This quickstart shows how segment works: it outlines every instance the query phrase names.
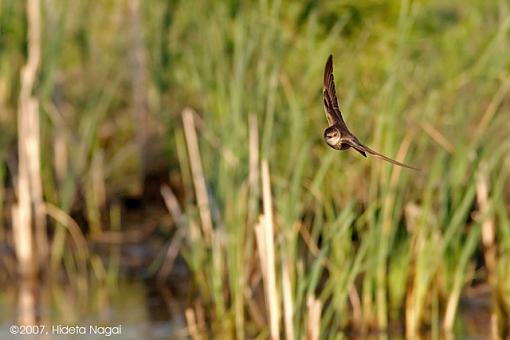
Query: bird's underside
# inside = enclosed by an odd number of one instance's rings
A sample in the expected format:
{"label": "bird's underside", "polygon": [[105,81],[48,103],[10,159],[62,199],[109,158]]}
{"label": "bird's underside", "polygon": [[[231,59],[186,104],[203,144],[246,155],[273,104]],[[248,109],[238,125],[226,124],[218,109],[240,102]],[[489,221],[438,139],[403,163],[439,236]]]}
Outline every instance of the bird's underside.
{"label": "bird's underside", "polygon": [[337,150],[344,150],[351,147],[366,157],[366,154],[370,154],[395,165],[412,169],[417,170],[417,168],[410,166],[392,159],[362,144],[355,135],[350,132],[343,119],[339,106],[335,88],[333,72],[333,58],[330,54],[325,66],[323,86],[323,94],[325,111],[329,126],[324,133],[324,137],[328,145]]}

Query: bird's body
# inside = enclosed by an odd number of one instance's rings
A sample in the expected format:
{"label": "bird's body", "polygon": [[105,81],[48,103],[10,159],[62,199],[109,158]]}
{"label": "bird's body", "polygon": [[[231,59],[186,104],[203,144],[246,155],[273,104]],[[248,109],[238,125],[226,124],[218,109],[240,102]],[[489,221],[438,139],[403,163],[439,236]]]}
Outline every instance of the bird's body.
{"label": "bird's body", "polygon": [[333,72],[333,58],[331,54],[326,63],[324,73],[323,90],[324,106],[326,115],[329,125],[329,127],[325,129],[323,137],[327,144],[334,149],[339,150],[345,150],[351,148],[353,148],[365,157],[367,153],[396,165],[416,170],[418,169],[394,160],[379,153],[362,144],[354,134],[349,131],[344,121],[341,113],[336,95]]}

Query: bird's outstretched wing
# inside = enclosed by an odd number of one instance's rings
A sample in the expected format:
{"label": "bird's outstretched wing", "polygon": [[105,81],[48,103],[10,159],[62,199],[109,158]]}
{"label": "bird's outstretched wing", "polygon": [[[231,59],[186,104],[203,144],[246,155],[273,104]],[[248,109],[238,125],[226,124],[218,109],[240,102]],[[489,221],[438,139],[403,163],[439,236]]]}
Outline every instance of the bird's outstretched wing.
{"label": "bird's outstretched wing", "polygon": [[344,142],[348,144],[366,157],[366,153],[370,154],[376,157],[384,160],[395,165],[407,168],[418,171],[420,171],[420,169],[405,164],[392,159],[360,143],[358,140],[349,137],[341,140]]}
{"label": "bird's outstretched wing", "polygon": [[334,81],[333,70],[333,57],[334,56],[330,55],[327,60],[325,67],[324,73],[323,88],[323,92],[325,111],[328,122],[330,126],[334,124],[339,124],[343,128],[347,129],[345,122],[343,120],[336,95],[335,85]]}

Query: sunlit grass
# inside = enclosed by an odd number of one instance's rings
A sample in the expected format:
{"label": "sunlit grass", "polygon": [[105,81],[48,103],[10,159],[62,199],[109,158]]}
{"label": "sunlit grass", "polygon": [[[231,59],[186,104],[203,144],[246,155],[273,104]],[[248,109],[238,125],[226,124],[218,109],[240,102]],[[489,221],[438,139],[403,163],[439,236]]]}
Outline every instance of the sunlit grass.
{"label": "sunlit grass", "polygon": [[[508,143],[501,140],[504,115],[509,56],[502,37],[508,37],[508,17],[501,11],[499,20],[482,29],[480,17],[497,15],[497,8],[461,9],[460,5],[419,4],[403,2],[387,6],[388,19],[372,15],[357,23],[339,5],[336,19],[325,25],[321,9],[313,10],[303,19],[300,12],[275,3],[244,7],[231,18],[222,5],[198,10],[213,13],[209,16],[176,16],[175,30],[189,40],[175,53],[185,59],[182,73],[204,98],[199,108],[204,123],[198,130],[203,134],[214,134],[222,143],[214,146],[203,138],[201,151],[212,205],[218,207],[215,232],[221,237],[225,268],[206,255],[197,265],[211,270],[192,270],[200,281],[209,277],[210,291],[218,290],[230,297],[230,307],[238,318],[239,284],[257,289],[249,280],[259,269],[239,249],[254,251],[251,242],[254,224],[247,220],[250,191],[245,189],[249,175],[247,132],[249,113],[255,113],[260,121],[261,155],[269,158],[272,175],[276,245],[283,248],[289,262],[296,334],[302,337],[307,316],[306,296],[317,294],[322,303],[321,334],[326,338],[351,325],[355,329],[387,328],[391,322],[405,318],[406,334],[413,337],[424,324],[451,330],[462,288],[476,276],[484,276],[483,270],[476,272],[474,253],[481,255],[480,225],[495,213],[481,213],[477,206],[476,177],[481,168],[500,179],[499,185],[489,181],[489,195],[508,181]],[[392,167],[372,159],[364,160],[350,153],[334,154],[319,141],[325,122],[321,104],[320,80],[324,61],[329,52],[334,52],[337,86],[346,121],[368,144],[421,167],[423,171],[418,174]],[[224,295],[221,300],[221,315],[212,317],[225,326],[225,299]],[[190,256],[204,244],[188,243]],[[221,272],[225,277],[220,289],[214,283]],[[218,300],[206,298],[202,303],[217,306]],[[235,162],[229,163],[226,152],[234,153]],[[200,21],[200,35],[192,29]],[[497,257],[509,256],[503,250]]]}
{"label": "sunlit grass", "polygon": [[[155,129],[170,162],[171,176],[178,178],[182,212],[178,224],[184,236],[180,247],[198,294],[185,313],[191,330],[222,336],[267,338],[271,334],[331,338],[342,334],[394,328],[412,338],[423,328],[435,333],[454,330],[462,290],[476,281],[491,285],[493,310],[503,336],[509,332],[510,281],[508,267],[510,257],[509,166],[510,15],[507,3],[464,2],[414,1],[320,3],[263,1],[248,3],[191,1],[143,3],[142,22],[147,57],[148,79],[147,102],[154,119],[165,123]],[[47,200],[68,214],[73,208],[85,211],[90,240],[107,227],[119,231],[119,210],[105,199],[139,191],[140,155],[136,153],[136,127],[130,112],[130,65],[125,53],[130,45],[125,35],[129,22],[122,19],[127,7],[118,2],[75,1],[46,9],[46,35],[38,95],[41,102],[44,193]],[[325,59],[333,52],[335,77],[342,111],[349,127],[366,145],[423,170],[419,174],[350,152],[334,152],[321,141],[326,122],[323,111],[321,81]],[[4,32],[0,54],[0,117],[7,130],[14,129],[19,68],[23,54],[23,26],[7,19],[7,15],[22,16],[22,6],[3,1],[0,28]],[[58,268],[74,250],[66,244],[66,229],[57,225],[52,240],[52,267]],[[109,273],[95,260],[90,261],[96,277],[116,275],[115,253]],[[262,188],[261,171],[265,159],[270,175],[270,193]],[[0,138],[0,154],[6,156],[14,135]],[[261,254],[269,239],[274,243],[274,252]],[[492,256],[496,262],[492,268],[486,264]],[[77,193],[83,188],[84,203]],[[183,110],[191,106],[197,113]]]}

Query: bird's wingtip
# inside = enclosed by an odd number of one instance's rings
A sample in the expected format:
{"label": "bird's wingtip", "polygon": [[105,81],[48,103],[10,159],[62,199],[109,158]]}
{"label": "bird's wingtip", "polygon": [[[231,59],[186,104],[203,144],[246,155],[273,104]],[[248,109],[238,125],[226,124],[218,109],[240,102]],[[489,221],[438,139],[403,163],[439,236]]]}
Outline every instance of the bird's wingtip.
{"label": "bird's wingtip", "polygon": [[330,80],[330,76],[332,72],[333,68],[333,56],[334,55],[330,54],[326,62],[324,70],[324,89],[327,89],[329,85]]}
{"label": "bird's wingtip", "polygon": [[332,63],[333,59],[333,55],[331,54],[330,53],[327,59],[327,64]]}

